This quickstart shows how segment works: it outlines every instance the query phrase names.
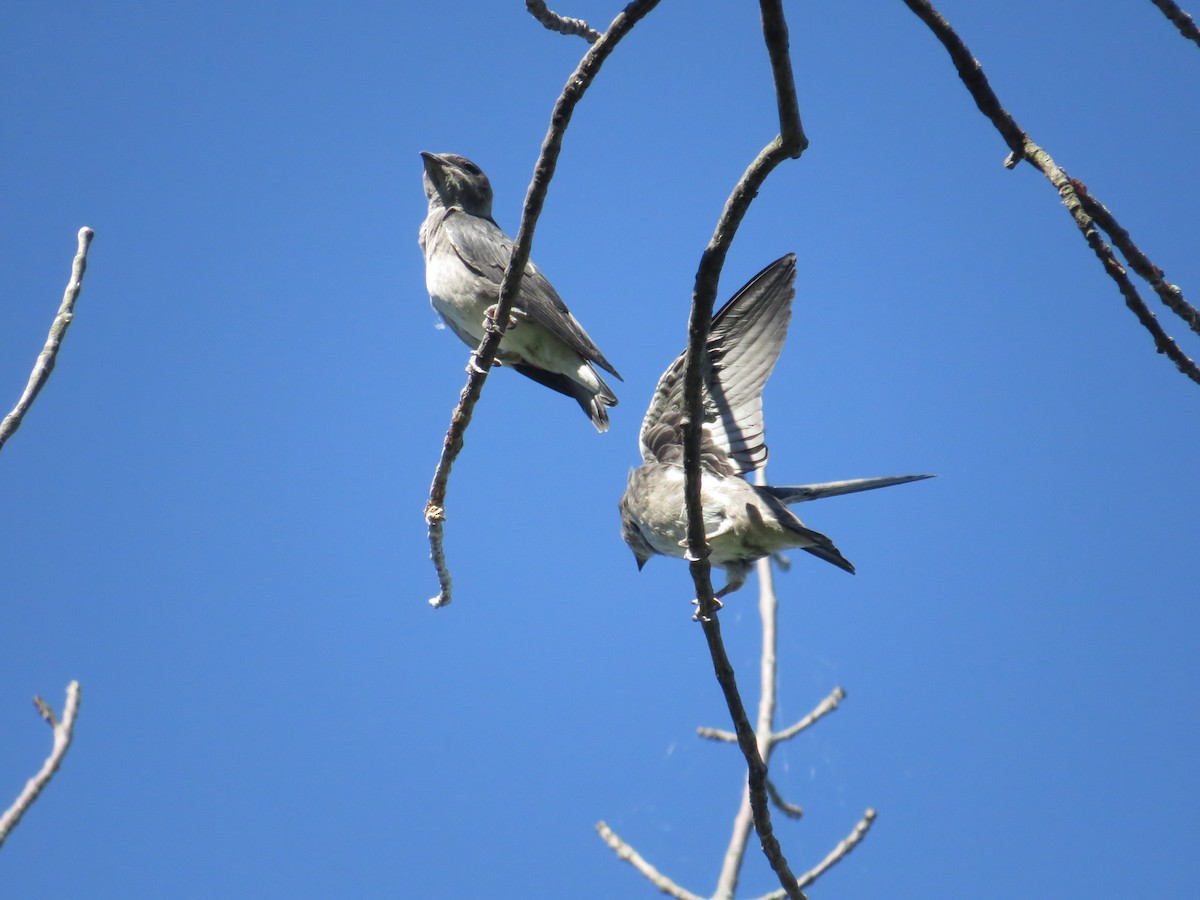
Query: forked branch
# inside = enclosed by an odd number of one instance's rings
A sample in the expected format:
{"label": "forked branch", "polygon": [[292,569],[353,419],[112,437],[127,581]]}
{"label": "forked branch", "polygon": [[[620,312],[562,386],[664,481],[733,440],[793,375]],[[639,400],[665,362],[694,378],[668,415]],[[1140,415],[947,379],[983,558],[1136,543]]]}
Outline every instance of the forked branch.
{"label": "forked branch", "polygon": [[[819,863],[800,877],[799,882],[801,888],[810,885],[831,868],[847,856],[863,840],[873,824],[877,816],[875,809],[868,809],[849,835],[844,839]],[[781,889],[762,896],[757,900],[782,900],[787,895]]]}
{"label": "forked branch", "polygon": [[67,688],[62,720],[58,721],[48,705],[39,697],[34,697],[34,702],[40,713],[53,729],[53,744],[51,752],[38,773],[28,781],[26,786],[16,800],[0,818],[0,847],[4,843],[9,834],[18,823],[59,769],[72,740],[74,727],[80,704],[80,684],[73,680]]}
{"label": "forked branch", "polygon": [[1128,307],[1152,337],[1157,351],[1167,356],[1181,372],[1200,384],[1200,368],[1165,331],[1145,302],[1112,249],[1100,234],[1104,230],[1118,246],[1135,272],[1145,279],[1173,312],[1199,333],[1200,311],[1186,301],[1178,286],[1167,283],[1160,268],[1150,262],[1102,204],[1087,194],[1081,183],[1069,177],[1040,146],[1035,143],[1000,103],[979,63],[944,17],[926,0],[904,0],[905,4],[927,25],[948,52],[961,79],[979,108],[1003,136],[1011,151],[1005,165],[1011,169],[1024,159],[1039,170],[1054,185],[1084,238],[1120,291]]}

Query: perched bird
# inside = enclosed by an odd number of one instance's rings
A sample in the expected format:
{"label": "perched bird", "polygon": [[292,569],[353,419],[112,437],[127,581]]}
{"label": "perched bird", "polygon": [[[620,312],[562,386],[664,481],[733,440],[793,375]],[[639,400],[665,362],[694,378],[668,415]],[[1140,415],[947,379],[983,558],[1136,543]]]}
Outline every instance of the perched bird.
{"label": "perched bird", "polygon": [[[419,230],[419,243],[425,255],[427,287],[434,307],[449,327],[469,346],[475,348],[483,338],[485,317],[498,301],[499,288],[514,245],[492,218],[493,191],[485,174],[471,161],[459,155],[422,152],[424,189],[428,200],[428,213]],[[617,397],[596,371],[597,365],[617,378],[621,377],[572,315],[543,273],[531,261],[526,267],[496,361],[552,389],[575,399],[600,433],[609,430],[608,407],[617,405]]]}
{"label": "perched bird", "polygon": [[[761,393],[781,351],[786,335],[794,295],[795,255],[787,255],[760,272],[714,316],[707,346],[710,363],[704,384],[704,418],[701,449],[701,498],[710,563],[725,569],[729,582],[715,594],[718,599],[742,587],[756,559],[792,548],[800,548],[853,574],[854,568],[828,537],[805,526],[785,504],[883,487],[931,477],[924,475],[871,478],[803,486],[759,487],[741,477],[760,468],[767,459]],[[683,440],[685,356],[678,357],[661,377],[640,430],[641,466],[631,471],[621,503],[622,535],[636,557],[639,570],[654,554],[687,558],[687,518],[684,494]]]}

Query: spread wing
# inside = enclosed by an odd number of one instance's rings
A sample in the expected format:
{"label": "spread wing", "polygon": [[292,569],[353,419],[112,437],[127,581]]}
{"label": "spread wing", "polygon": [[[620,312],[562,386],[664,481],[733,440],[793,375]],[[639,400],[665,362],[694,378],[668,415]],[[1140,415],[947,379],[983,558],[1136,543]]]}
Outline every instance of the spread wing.
{"label": "spread wing", "polygon": [[[754,276],[714,317],[708,343],[710,366],[704,386],[705,420],[702,436],[702,466],[723,475],[743,475],[759,468],[767,459],[762,411],[762,390],[780,354],[786,335],[794,296],[795,256],[790,253]],[[644,461],[682,464],[683,387],[685,355],[679,356],[661,377],[642,425],[640,441]]]}
{"label": "spread wing", "polygon": [[[550,283],[533,263],[529,261],[525,268],[515,308],[527,316],[590,362],[594,362],[618,378],[621,377],[578,323]],[[453,206],[447,213],[440,227],[461,260],[482,278],[495,285],[498,291],[513,250],[514,243],[491,219],[470,215]]]}

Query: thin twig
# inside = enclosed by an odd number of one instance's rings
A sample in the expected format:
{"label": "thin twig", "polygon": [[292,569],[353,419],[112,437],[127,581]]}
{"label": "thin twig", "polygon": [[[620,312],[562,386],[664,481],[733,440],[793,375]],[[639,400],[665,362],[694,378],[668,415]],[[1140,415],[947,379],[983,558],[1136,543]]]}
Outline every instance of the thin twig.
{"label": "thin twig", "polygon": [[[703,385],[708,364],[707,343],[721,270],[732,240],[754,197],[772,170],[785,159],[799,157],[804,148],[787,43],[787,31],[780,0],[760,0],[764,38],[771,58],[780,118],[780,134],[764,148],[742,176],[727,201],[698,267],[688,328],[684,392],[686,415],[684,426],[685,498],[688,517],[688,549],[698,605],[697,617],[701,623],[719,685],[722,690],[747,767],[747,792],[753,822],[765,855],[786,893],[794,899],[803,897],[773,830],[766,788],[766,764],[737,688],[735,676],[723,644],[712,587],[701,501],[701,432],[703,420]],[[728,853],[721,878],[723,882],[730,867]]]}
{"label": "thin twig", "polygon": [[[812,883],[856,848],[866,835],[874,823],[878,813],[873,809],[867,809],[862,818],[856,825],[850,834],[842,841],[816,866],[801,877],[800,882],[801,886],[806,886]],[[782,900],[783,894],[778,894],[775,900]]]}
{"label": "thin twig", "polygon": [[1072,179],[1071,183],[1085,211],[1110,238],[1136,273],[1146,281],[1159,296],[1163,303],[1187,323],[1194,333],[1200,334],[1200,310],[1186,301],[1179,287],[1166,281],[1163,271],[1144,255],[1108,209],[1091,195],[1084,184],[1077,179]]}
{"label": "thin twig", "polygon": [[[798,882],[802,888],[814,882],[829,869],[835,865],[856,848],[866,835],[875,821],[877,814],[874,809],[868,809],[849,835],[838,844],[821,862],[803,875]],[[755,900],[782,900],[787,895],[781,890],[776,890],[760,897]]]}
{"label": "thin twig", "polygon": [[723,742],[736,743],[737,737],[735,733],[724,730],[701,726],[697,728],[697,735],[702,738]]}
{"label": "thin twig", "polygon": [[591,28],[585,20],[562,16],[548,9],[544,0],[526,0],[527,9],[543,26],[552,31],[566,35],[577,35],[584,38],[589,43],[594,43],[600,39],[600,33]]}
{"label": "thin twig", "polygon": [[769,798],[778,809],[790,818],[797,819],[802,817],[804,813],[803,808],[798,805],[785,801],[772,781],[769,778],[766,785]]}
{"label": "thin twig", "polygon": [[793,725],[773,735],[773,744],[788,740],[810,727],[826,715],[837,709],[840,703],[846,696],[844,689],[838,686],[811,712]]}
{"label": "thin twig", "polygon": [[80,293],[87,262],[87,252],[94,233],[92,229],[85,227],[78,232],[78,249],[72,265],[71,276],[59,309],[53,321],[45,344],[36,361],[24,392],[13,409],[0,424],[0,448],[20,426],[24,416],[47,381],[55,366],[59,349],[73,318],[74,307]]}
{"label": "thin twig", "polygon": [[789,50],[789,32],[781,0],[759,0],[765,44],[770,58],[776,91],[781,139],[791,158],[798,158],[808,146],[808,141],[803,131]]}
{"label": "thin twig", "polygon": [[28,783],[16,800],[0,818],[0,847],[9,834],[58,770],[71,743],[75,723],[80,703],[80,684],[73,680],[67,687],[65,703],[61,722],[56,722],[48,705],[39,697],[34,697],[34,702],[42,716],[50,723],[53,730],[53,749],[41,769]]}
{"label": "thin twig", "polygon": [[628,862],[657,888],[662,892],[678,900],[704,900],[701,897],[683,888],[657,870],[630,846],[610,829],[605,822],[601,821],[595,827],[600,836],[617,854],[619,858]]}
{"label": "thin twig", "polygon": [[1200,28],[1196,24],[1192,17],[1185,12],[1175,3],[1170,0],[1151,0],[1178,29],[1183,36],[1200,46]]}
{"label": "thin twig", "polygon": [[564,134],[576,106],[615,47],[637,22],[654,8],[660,0],[637,0],[626,7],[613,21],[601,38],[591,46],[569,79],[556,103],[527,194],[510,261],[499,290],[499,298],[492,315],[485,324],[485,337],[472,355],[467,380],[453,414],[433,480],[425,512],[433,561],[439,578],[440,593],[429,601],[435,608],[451,603],[451,577],[444,558],[443,531],[446,518],[445,501],[448,480],[452,466],[462,448],[466,429],[508,323],[511,309],[518,294],[521,280],[531,252],[533,235],[556,165]]}
{"label": "thin twig", "polygon": [[[1117,285],[1128,307],[1154,339],[1156,350],[1169,358],[1181,372],[1194,381],[1200,384],[1200,369],[1164,330],[1143,300],[1111,248],[1100,235],[1099,230],[1104,225],[1087,212],[1100,206],[1094,199],[1086,208],[1073,181],[1040,146],[1035,143],[999,102],[979,63],[947,21],[927,0],[902,0],[927,25],[950,55],[960,77],[980,109],[999,131],[1012,151],[1004,164],[1011,169],[1024,159],[1041,171],[1057,190],[1080,231],[1110,277]],[[1161,271],[1146,259],[1144,267],[1140,262],[1144,257],[1121,228],[1121,241],[1131,248],[1126,254],[1128,258],[1140,260],[1134,269],[1158,272],[1151,280],[1152,285],[1161,278]],[[1190,317],[1174,302],[1170,307],[1186,320]],[[1183,303],[1179,289],[1172,285],[1173,293]]]}

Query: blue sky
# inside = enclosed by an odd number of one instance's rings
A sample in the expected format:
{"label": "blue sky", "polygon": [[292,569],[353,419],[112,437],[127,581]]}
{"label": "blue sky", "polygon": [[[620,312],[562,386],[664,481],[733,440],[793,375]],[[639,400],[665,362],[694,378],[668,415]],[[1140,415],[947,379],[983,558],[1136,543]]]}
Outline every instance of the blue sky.
{"label": "blue sky", "polygon": [[[0,393],[15,403],[60,299],[80,226],[96,229],[85,290],[50,385],[0,457],[0,795],[16,796],[51,741],[28,699],[37,692],[60,708],[66,682],[79,678],[85,694],[76,742],[59,776],[3,848],[0,895],[16,897],[658,897],[591,829],[600,818],[691,891],[711,892],[739,796],[743,768],[734,749],[698,741],[693,729],[727,722],[680,563],[656,559],[638,574],[615,515],[653,382],[683,346],[694,268],[731,185],[778,125],[754,4],[661,5],[616,52],[575,114],[532,254],[624,378],[610,434],[598,436],[573,403],[503,370],[490,380],[450,486],[447,543],[457,602],[437,612],[421,509],[468,354],[429,309],[415,231],[424,215],[418,150],[462,152],[492,177],[498,222],[512,233],[553,102],[586,45],[540,28],[515,2],[34,5],[9,9],[1,42]],[[816,863],[872,805],[880,818],[863,846],[811,891],[817,897],[1197,896],[1195,747],[1200,737],[1196,512],[1200,504],[1200,390],[1157,355],[1039,173],[1002,168],[1006,148],[966,94],[934,38],[899,4],[788,5],[799,98],[811,149],[773,174],[740,231],[722,280],[722,299],[768,262],[794,250],[800,270],[792,332],[765,396],[774,483],[933,471],[938,480],[801,508],[859,568],[853,577],[804,557],[781,580],[780,725],[797,720],[839,683],[850,695],[839,711],[777,753],[772,776],[807,817],[777,827],[796,871]],[[1149,4],[945,2],[941,4],[1020,123],[1102,201],[1196,303],[1200,54]],[[758,628],[752,584],[722,614],[730,654],[754,703]],[[764,862],[752,856],[742,882],[748,897],[776,886]],[[584,1],[564,11],[603,27],[619,6]],[[1163,315],[1193,357],[1200,340]]]}

